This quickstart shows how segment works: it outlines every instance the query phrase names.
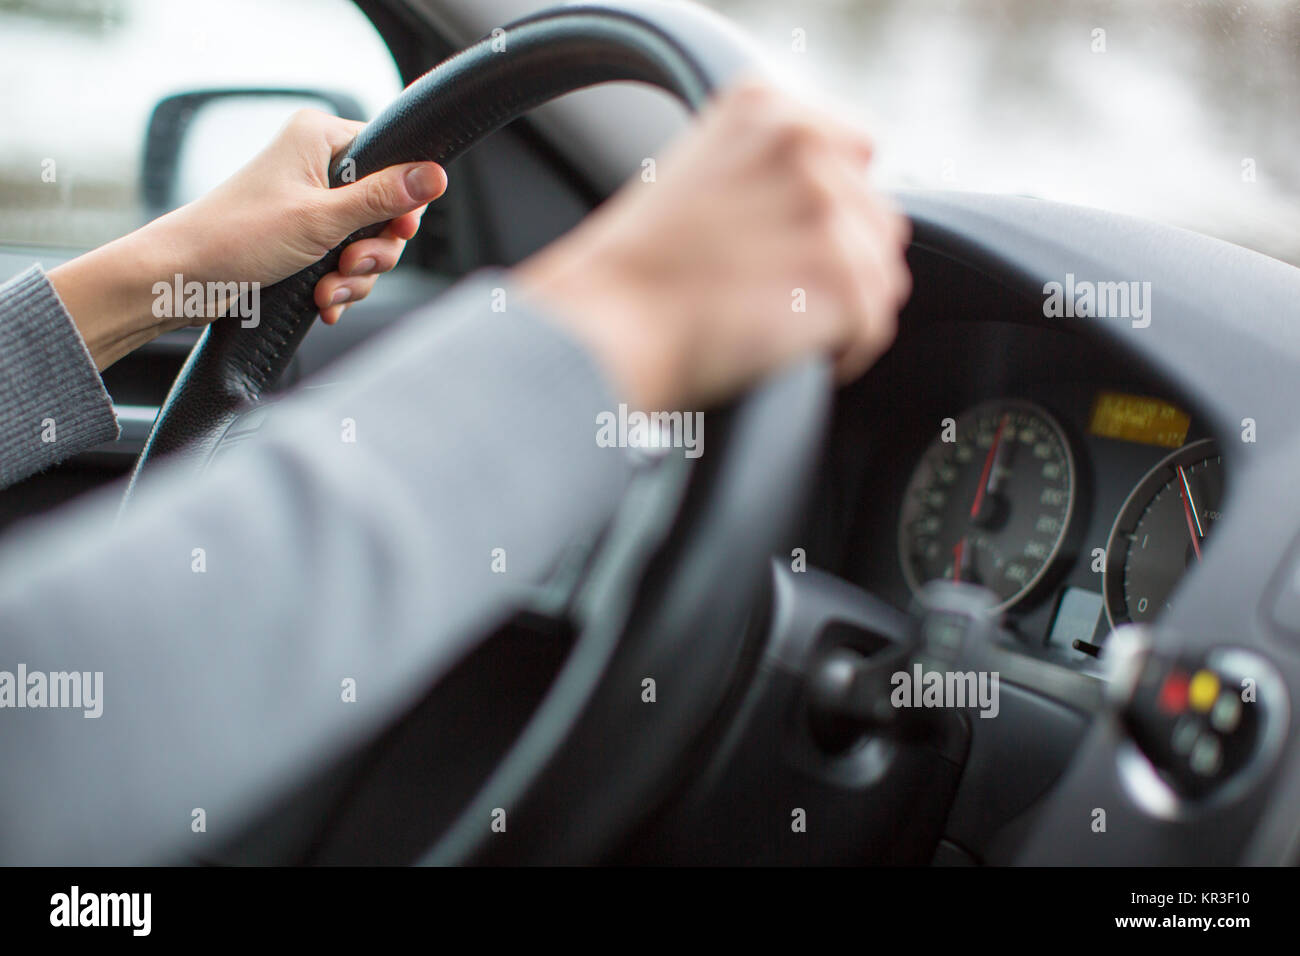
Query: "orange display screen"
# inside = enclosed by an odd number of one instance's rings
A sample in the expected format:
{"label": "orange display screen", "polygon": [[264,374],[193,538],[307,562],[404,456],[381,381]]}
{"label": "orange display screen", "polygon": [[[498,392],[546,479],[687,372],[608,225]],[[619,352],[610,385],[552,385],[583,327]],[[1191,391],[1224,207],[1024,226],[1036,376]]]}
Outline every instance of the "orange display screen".
{"label": "orange display screen", "polygon": [[1161,399],[1105,391],[1098,393],[1092,408],[1088,429],[1089,433],[1096,436],[1172,448],[1180,447],[1185,443],[1190,423],[1190,415],[1175,406]]}

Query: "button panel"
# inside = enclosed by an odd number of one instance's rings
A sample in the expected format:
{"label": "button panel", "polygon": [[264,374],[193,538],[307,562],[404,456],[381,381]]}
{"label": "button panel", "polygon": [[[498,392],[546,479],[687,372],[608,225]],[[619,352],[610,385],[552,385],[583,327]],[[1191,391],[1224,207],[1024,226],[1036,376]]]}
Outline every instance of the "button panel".
{"label": "button panel", "polygon": [[1167,789],[1169,799],[1159,802],[1163,814],[1175,803],[1191,804],[1243,791],[1277,755],[1288,719],[1289,707],[1283,683],[1271,665],[1253,652],[1222,647],[1202,656],[1165,656],[1147,653],[1139,666],[1130,697],[1121,709],[1121,721],[1153,777]]}

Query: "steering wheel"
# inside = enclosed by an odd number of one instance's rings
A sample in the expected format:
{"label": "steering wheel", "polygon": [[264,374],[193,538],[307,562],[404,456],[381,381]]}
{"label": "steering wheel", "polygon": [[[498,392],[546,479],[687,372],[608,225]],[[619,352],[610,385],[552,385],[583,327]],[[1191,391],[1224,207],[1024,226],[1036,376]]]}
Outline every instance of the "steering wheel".
{"label": "steering wheel", "polygon": [[[708,416],[710,454],[694,461],[674,457],[633,485],[569,602],[577,636],[568,660],[526,727],[479,792],[429,853],[429,862],[575,862],[593,859],[651,806],[671,780],[671,771],[717,711],[738,677],[752,631],[746,626],[766,580],[767,559],[795,518],[819,454],[829,401],[829,373],[825,361],[808,361],[761,385],[729,408]],[[410,86],[333,161],[332,187],[395,164],[427,159],[447,164],[485,136],[539,104],[579,88],[610,81],[638,81],[660,87],[697,111],[723,81],[757,62],[749,47],[725,20],[693,5],[644,0],[613,7],[586,5],[559,8],[519,20],[437,66]],[[174,467],[203,468],[238,415],[255,406],[283,374],[317,314],[312,291],[349,242],[381,231],[380,223],[359,231],[312,266],[262,292],[262,322],[252,329],[226,318],[209,326],[177,375],[132,476],[125,505],[164,458]],[[497,806],[510,810],[508,834],[490,834],[489,818]],[[641,701],[641,681],[649,675],[661,689],[659,701],[650,707]]]}

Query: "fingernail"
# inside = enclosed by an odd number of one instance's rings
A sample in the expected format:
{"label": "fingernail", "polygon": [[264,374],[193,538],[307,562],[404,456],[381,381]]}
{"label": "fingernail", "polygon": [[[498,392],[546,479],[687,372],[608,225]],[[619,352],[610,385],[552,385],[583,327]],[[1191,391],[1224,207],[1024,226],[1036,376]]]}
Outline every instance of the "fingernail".
{"label": "fingernail", "polygon": [[376,260],[372,257],[368,257],[361,260],[350,270],[349,275],[354,276],[366,275],[373,271],[376,265]]}
{"label": "fingernail", "polygon": [[405,179],[408,192],[414,200],[424,202],[434,199],[438,194],[441,188],[440,178],[431,166],[422,165],[414,167],[407,172]]}
{"label": "fingernail", "polygon": [[341,287],[335,291],[330,301],[330,305],[336,305],[347,301],[351,298],[352,294],[350,289],[346,287]]}

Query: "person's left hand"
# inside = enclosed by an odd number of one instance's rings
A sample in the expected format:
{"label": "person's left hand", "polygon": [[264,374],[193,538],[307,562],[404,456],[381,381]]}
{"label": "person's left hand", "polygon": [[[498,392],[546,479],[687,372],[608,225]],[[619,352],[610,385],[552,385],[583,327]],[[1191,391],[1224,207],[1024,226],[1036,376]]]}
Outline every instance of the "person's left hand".
{"label": "person's left hand", "polygon": [[272,284],[316,262],[356,229],[379,222],[390,221],[380,236],[355,242],[344,251],[338,270],[327,275],[316,286],[316,303],[325,322],[334,324],[347,304],[364,299],[380,274],[395,268],[407,241],[415,236],[427,203],[441,196],[448,185],[445,171],[436,163],[412,163],[392,167],[330,190],[328,178],[331,159],[351,142],[364,125],[310,109],[296,113],[275,140],[246,166],[207,195],[159,219],[153,227],[174,233],[193,260],[194,279]]}
{"label": "person's left hand", "polygon": [[212,192],[151,222],[135,232],[51,270],[48,276],[73,318],[100,370],[165,331],[214,320],[217,310],[203,317],[157,316],[155,284],[181,276],[183,282],[273,284],[316,262],[358,228],[387,221],[382,234],[353,243],[343,253],[337,270],[324,276],[315,287],[315,301],[325,322],[335,324],[346,307],[368,296],[378,276],[396,266],[407,241],[415,236],[426,204],[444,193],[448,178],[439,164],[428,162],[397,165],[331,190],[328,181],[330,162],[355,136],[363,125],[315,111],[299,111],[265,150]]}

